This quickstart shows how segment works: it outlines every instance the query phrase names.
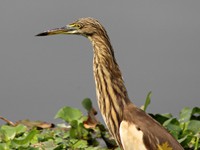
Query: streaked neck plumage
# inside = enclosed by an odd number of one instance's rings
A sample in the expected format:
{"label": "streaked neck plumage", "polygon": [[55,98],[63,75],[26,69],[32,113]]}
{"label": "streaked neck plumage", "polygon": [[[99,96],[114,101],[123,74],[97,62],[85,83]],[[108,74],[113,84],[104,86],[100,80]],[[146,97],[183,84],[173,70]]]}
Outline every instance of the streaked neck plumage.
{"label": "streaked neck plumage", "polygon": [[[94,35],[91,37],[89,37],[90,41],[92,42],[94,54],[93,61],[93,69],[96,87],[96,90],[98,102],[99,107],[105,121],[110,131],[113,136],[117,135],[119,135],[115,133],[118,132],[120,124],[123,118],[123,111],[122,111],[125,105],[126,105],[131,102],[130,101],[128,97],[127,91],[125,87],[124,82],[122,78],[121,72],[115,59],[114,54],[109,38],[106,33],[105,36]],[[120,145],[120,137],[114,137],[118,142]]]}

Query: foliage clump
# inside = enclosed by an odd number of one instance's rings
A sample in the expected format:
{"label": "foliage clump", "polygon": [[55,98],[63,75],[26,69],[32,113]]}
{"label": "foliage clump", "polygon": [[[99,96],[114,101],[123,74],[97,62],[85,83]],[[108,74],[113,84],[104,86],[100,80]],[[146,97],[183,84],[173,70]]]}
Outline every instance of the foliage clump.
{"label": "foliage clump", "polygon": [[[0,116],[0,118],[7,122],[7,125],[0,126],[0,150],[15,150],[13,149],[22,150],[63,150],[67,149],[72,150],[76,149],[83,150],[96,150],[119,149],[117,145],[110,135],[108,131],[103,124],[98,121],[95,115],[97,114],[96,110],[93,108],[91,100],[87,98],[83,100],[82,105],[86,109],[88,114],[86,116],[78,109],[67,106],[60,109],[57,113],[55,117],[62,119],[65,123],[56,125],[49,123],[38,121],[34,121],[24,120],[14,123]],[[183,146],[185,150],[200,150],[200,107],[191,108],[185,107],[180,112],[179,118],[175,118],[170,114],[149,114],[169,130],[168,131],[179,141],[179,143]],[[144,105],[141,109],[146,110],[151,101],[151,91],[147,96],[146,101]],[[163,143],[162,145],[158,145],[160,150],[171,150],[167,143]]]}

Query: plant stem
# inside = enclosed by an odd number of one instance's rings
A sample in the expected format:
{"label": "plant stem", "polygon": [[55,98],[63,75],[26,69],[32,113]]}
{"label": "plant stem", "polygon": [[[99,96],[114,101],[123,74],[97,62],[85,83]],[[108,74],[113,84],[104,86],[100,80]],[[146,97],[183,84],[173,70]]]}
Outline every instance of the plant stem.
{"label": "plant stem", "polygon": [[199,137],[197,135],[196,143],[195,141],[195,146],[194,150],[198,150]]}

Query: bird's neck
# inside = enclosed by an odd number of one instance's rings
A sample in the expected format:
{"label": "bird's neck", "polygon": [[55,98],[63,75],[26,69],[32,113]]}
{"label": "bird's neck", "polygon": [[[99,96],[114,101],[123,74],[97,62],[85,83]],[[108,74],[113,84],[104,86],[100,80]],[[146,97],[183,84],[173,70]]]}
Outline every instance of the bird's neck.
{"label": "bird's neck", "polygon": [[124,106],[128,104],[130,102],[128,96],[127,91],[125,87],[124,82],[122,78],[121,72],[117,63],[115,59],[113,49],[111,45],[108,37],[101,37],[97,36],[97,37],[93,36],[92,38],[89,38],[92,43],[93,47],[94,54],[93,63],[93,69],[96,87],[97,98],[101,113],[103,114],[104,119],[108,126],[109,126],[108,119],[110,117],[117,117],[112,119],[113,121],[117,120],[112,124],[116,124],[116,128],[118,128],[118,126],[122,119],[123,113],[122,111]]}

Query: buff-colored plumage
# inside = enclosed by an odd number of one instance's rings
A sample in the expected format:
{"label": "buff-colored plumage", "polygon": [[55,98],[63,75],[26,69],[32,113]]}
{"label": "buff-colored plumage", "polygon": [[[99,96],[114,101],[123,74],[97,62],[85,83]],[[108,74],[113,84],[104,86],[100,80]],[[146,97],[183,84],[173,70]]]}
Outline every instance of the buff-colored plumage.
{"label": "buff-colored plumage", "polygon": [[51,30],[38,34],[38,36],[42,36],[58,34],[71,34],[82,35],[88,38],[92,42],[94,56],[93,61],[93,69],[96,87],[97,98],[99,107],[104,120],[110,132],[117,142],[121,149],[126,150],[157,150],[159,145],[167,142],[170,147],[174,150],[183,150],[183,149],[173,136],[170,135],[167,130],[143,111],[137,107],[130,101],[123,81],[122,76],[115,58],[113,49],[111,45],[110,40],[104,27],[96,20],[92,18],[82,18],[62,28],[58,28]]}

